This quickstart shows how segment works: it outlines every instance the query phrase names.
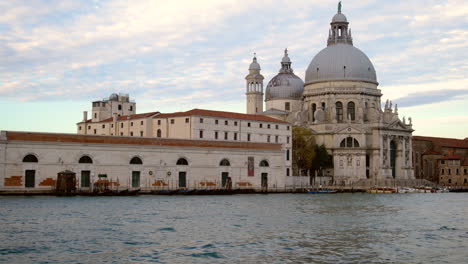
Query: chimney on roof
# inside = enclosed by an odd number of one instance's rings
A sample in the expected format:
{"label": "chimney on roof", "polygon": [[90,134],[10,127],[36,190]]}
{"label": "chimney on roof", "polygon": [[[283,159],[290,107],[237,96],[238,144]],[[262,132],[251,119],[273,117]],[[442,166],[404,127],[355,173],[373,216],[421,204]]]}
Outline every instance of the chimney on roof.
{"label": "chimney on roof", "polygon": [[88,112],[86,111],[84,111],[83,114],[83,122],[86,122],[87,120],[87,116]]}

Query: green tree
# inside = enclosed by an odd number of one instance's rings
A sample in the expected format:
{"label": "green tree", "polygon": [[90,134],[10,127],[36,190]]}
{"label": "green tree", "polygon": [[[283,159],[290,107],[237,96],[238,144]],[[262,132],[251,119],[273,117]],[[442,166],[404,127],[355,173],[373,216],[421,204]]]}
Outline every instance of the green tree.
{"label": "green tree", "polygon": [[318,175],[323,176],[323,169],[328,168],[332,168],[333,166],[332,156],[328,154],[326,147],[322,144],[323,145],[316,145],[314,146],[315,150],[315,156],[312,162],[311,171],[311,176],[312,174],[315,179],[315,172],[316,170]]}
{"label": "green tree", "polygon": [[315,140],[314,136],[310,130],[306,128],[300,127],[294,127],[292,132],[292,157],[293,175],[306,175],[310,172],[313,167],[313,162],[316,155]]}

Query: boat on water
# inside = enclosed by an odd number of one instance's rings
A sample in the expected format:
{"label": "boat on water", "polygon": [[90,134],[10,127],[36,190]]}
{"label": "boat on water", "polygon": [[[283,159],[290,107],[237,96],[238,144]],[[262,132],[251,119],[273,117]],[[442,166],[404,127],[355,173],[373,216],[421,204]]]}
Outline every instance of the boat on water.
{"label": "boat on water", "polygon": [[468,188],[452,188],[448,189],[449,192],[453,192],[457,193],[464,192],[468,192]]}
{"label": "boat on water", "polygon": [[77,193],[78,195],[89,196],[134,196],[139,194],[140,190],[141,189],[131,190],[126,189],[124,190],[112,190],[106,189],[108,190],[98,190],[90,192],[81,192]]}
{"label": "boat on water", "polygon": [[308,190],[307,193],[312,194],[324,194],[337,193],[337,190],[332,190],[327,189],[323,190]]}
{"label": "boat on water", "polygon": [[375,187],[377,188],[372,188],[366,191],[369,193],[371,193],[384,194],[397,193],[397,189],[396,188],[386,187]]}
{"label": "boat on water", "polygon": [[447,193],[451,191],[447,188],[443,187],[441,188],[436,188],[435,191],[437,193]]}
{"label": "boat on water", "polygon": [[407,187],[401,187],[403,188],[398,188],[397,191],[399,193],[416,193],[417,191],[416,189]]}
{"label": "boat on water", "polygon": [[414,189],[416,189],[416,192],[421,193],[434,193],[437,191],[431,187],[419,187]]}

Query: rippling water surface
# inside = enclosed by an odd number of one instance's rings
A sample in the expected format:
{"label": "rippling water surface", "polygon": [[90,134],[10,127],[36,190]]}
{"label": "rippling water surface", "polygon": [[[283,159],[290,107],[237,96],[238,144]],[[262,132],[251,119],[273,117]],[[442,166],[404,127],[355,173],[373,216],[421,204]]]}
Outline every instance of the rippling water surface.
{"label": "rippling water surface", "polygon": [[448,194],[402,194],[398,195],[358,194],[287,194],[219,196],[159,196],[113,197],[0,197],[0,263],[243,263],[468,263],[468,194]]}

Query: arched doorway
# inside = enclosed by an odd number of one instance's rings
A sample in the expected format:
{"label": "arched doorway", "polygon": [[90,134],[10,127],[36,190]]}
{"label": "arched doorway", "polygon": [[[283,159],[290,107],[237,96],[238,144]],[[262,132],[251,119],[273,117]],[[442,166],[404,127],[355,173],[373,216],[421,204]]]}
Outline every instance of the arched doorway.
{"label": "arched doorway", "polygon": [[141,176],[141,167],[138,165],[143,165],[143,162],[141,158],[136,156],[132,158],[129,163],[131,165],[133,165],[131,177],[131,187],[134,188],[140,188]]}
{"label": "arched doorway", "polygon": [[[178,184],[179,188],[187,188],[187,175],[186,168],[183,168],[183,171],[179,171],[178,180]],[[179,158],[177,161],[176,165],[179,166],[187,166],[189,165],[187,160],[184,158]]]}
{"label": "arched doorway", "polygon": [[[262,172],[261,175],[261,185],[262,189],[267,189],[268,187],[268,173],[266,172]],[[269,164],[267,160],[262,160],[259,165],[261,167],[269,167]]]}
{"label": "arched doorway", "polygon": [[225,159],[221,160],[219,165],[222,167],[224,167],[222,172],[221,173],[221,186],[224,188],[229,188],[231,184],[231,180],[229,176],[229,172],[227,170],[229,169],[230,163],[228,159]]}
{"label": "arched doorway", "polygon": [[[35,180],[36,170],[34,169],[26,169],[25,172],[25,187],[30,188],[36,187],[35,186]],[[38,163],[38,159],[35,155],[29,154],[22,159],[23,163],[33,163],[37,164]]]}
{"label": "arched doorway", "polygon": [[[88,168],[84,170],[81,170],[81,185],[79,185],[83,188],[89,188],[90,186],[91,170]],[[84,156],[81,156],[78,162],[80,164],[93,164],[93,162],[92,158],[86,155],[82,155]]]}
{"label": "arched doorway", "polygon": [[395,178],[396,178],[396,144],[394,140],[393,139],[390,143],[390,166],[392,170],[392,177]]}

